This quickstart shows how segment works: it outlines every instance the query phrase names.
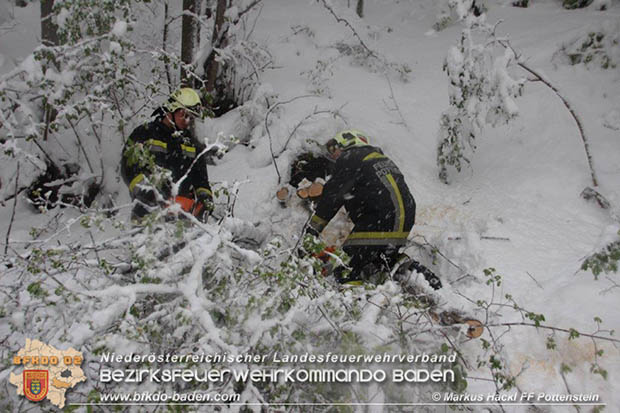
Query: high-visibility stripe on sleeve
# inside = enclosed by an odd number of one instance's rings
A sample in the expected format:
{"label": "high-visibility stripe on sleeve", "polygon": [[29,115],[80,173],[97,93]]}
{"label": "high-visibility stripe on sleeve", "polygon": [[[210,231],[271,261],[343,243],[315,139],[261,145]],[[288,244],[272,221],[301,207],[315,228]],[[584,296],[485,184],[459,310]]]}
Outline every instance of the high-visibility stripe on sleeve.
{"label": "high-visibility stripe on sleeve", "polygon": [[315,214],[316,215],[313,215],[311,219],[310,224],[313,228],[320,232],[327,224],[329,222],[322,218]]}
{"label": "high-visibility stripe on sleeve", "polygon": [[150,145],[150,150],[153,152],[166,152],[167,150],[167,143],[159,140],[154,139],[150,139],[146,142]]}
{"label": "high-visibility stripe on sleeve", "polygon": [[199,194],[203,193],[207,195],[212,197],[213,195],[212,191],[208,189],[203,187],[199,187],[196,191],[197,194]]}
{"label": "high-visibility stripe on sleeve", "polygon": [[184,145],[182,143],[181,148],[185,155],[191,158],[195,158],[196,156],[196,148],[192,146]]}
{"label": "high-visibility stripe on sleeve", "polygon": [[391,232],[387,231],[383,232],[379,231],[373,232],[364,232],[355,232],[351,233],[345,242],[343,246],[379,246],[388,245],[401,246],[406,244],[409,233],[407,232]]}
{"label": "high-visibility stripe on sleeve", "polygon": [[398,224],[397,229],[395,225],[395,228],[398,232],[402,232],[404,228],[405,216],[405,212],[403,199],[400,191],[392,175],[388,174],[386,177],[392,188],[398,204],[398,221],[397,219]]}
{"label": "high-visibility stripe on sleeve", "polygon": [[364,161],[375,159],[379,159],[386,158],[388,157],[378,152],[373,152],[364,157],[363,161]]}
{"label": "high-visibility stripe on sleeve", "polygon": [[406,231],[401,232],[381,231],[369,231],[367,232],[362,231],[358,232],[354,232],[349,235],[348,239],[407,239],[409,232],[404,232]]}
{"label": "high-visibility stripe on sleeve", "polygon": [[133,194],[134,190],[136,185],[143,181],[145,177],[144,174],[138,174],[137,176],[132,179],[129,185],[129,192]]}

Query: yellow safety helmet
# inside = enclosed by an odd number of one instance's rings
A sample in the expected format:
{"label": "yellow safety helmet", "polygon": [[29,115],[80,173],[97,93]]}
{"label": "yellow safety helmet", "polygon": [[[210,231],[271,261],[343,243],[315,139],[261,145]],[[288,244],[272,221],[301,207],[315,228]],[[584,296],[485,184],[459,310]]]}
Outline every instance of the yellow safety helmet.
{"label": "yellow safety helmet", "polygon": [[201,100],[197,92],[191,88],[181,88],[173,93],[170,97],[168,101],[164,106],[166,110],[172,113],[179,109],[185,109],[195,116],[199,117],[201,113]]}
{"label": "yellow safety helmet", "polygon": [[333,138],[328,141],[326,145],[329,152],[331,152],[337,148],[345,149],[356,146],[364,146],[369,145],[370,141],[368,137],[362,132],[357,130],[346,130],[339,133]]}

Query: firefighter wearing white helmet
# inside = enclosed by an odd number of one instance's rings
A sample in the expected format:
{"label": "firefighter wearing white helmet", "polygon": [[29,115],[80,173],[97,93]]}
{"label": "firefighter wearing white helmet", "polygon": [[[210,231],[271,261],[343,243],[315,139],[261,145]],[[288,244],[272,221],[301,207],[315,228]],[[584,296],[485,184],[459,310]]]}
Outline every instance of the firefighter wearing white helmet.
{"label": "firefighter wearing white helmet", "polygon": [[[200,156],[204,148],[190,133],[190,126],[194,118],[201,115],[201,99],[197,92],[190,88],[181,88],[173,93],[165,104],[154,112],[155,119],[138,127],[133,131],[124,147],[121,165],[121,173],[135,202],[131,218],[138,223],[145,215],[173,202],[179,203],[182,209],[204,221],[212,208],[212,195],[209,183],[205,156]],[[171,191],[172,182],[179,182],[177,197],[173,199]],[[169,179],[161,179],[162,172],[168,172]]]}
{"label": "firefighter wearing white helmet", "polygon": [[351,258],[350,265],[352,269],[350,278],[340,280],[341,282],[362,281],[369,279],[375,272],[391,268],[396,262],[399,256],[399,248],[405,244],[414,223],[416,204],[401,172],[394,162],[385,155],[380,148],[370,145],[370,140],[365,133],[355,130],[345,130],[327,142],[326,147],[330,157],[336,161],[331,178],[327,181],[310,222],[308,232],[317,236],[343,205],[355,226],[342,248]]}

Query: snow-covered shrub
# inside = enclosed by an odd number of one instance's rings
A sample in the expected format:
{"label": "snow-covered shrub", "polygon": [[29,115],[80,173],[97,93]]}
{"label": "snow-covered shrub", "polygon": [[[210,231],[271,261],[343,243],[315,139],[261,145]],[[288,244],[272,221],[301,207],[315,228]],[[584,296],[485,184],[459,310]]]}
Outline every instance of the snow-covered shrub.
{"label": "snow-covered shrub", "polygon": [[[117,228],[115,237],[94,240],[87,234],[113,231],[118,222],[92,213],[75,215],[67,224],[73,239],[59,246],[53,238],[35,240],[27,257],[4,257],[0,263],[4,280],[0,291],[9,298],[0,304],[0,314],[7,316],[8,331],[0,355],[5,360],[12,350],[22,347],[25,338],[34,337],[56,346],[72,345],[84,350],[84,371],[89,380],[81,385],[80,394],[69,394],[69,402],[89,394],[97,401],[102,393],[137,392],[152,390],[152,383],[104,383],[98,377],[101,368],[113,368],[113,364],[101,360],[101,354],[238,354],[283,355],[292,354],[403,355],[454,353],[442,337],[456,330],[437,327],[426,315],[424,301],[404,292],[398,284],[391,281],[375,288],[361,288],[340,292],[332,281],[316,274],[322,263],[312,257],[300,258],[284,243],[274,240],[257,250],[246,249],[234,241],[236,237],[229,229],[241,227],[239,222],[201,225],[185,220],[168,222],[156,217],[144,228]],[[158,384],[158,391],[241,393],[241,402],[270,404],[316,402],[428,402],[431,388],[439,390],[450,384],[415,383],[406,387],[388,380],[383,383],[361,384],[226,381],[211,387],[197,381]],[[126,368],[184,368],[249,370],[279,368],[361,368],[390,370],[404,366],[385,363],[352,364],[260,363],[233,363],[225,361],[182,365],[166,362],[132,364]],[[18,395],[4,386],[0,391],[0,406],[7,407],[16,402]],[[307,241],[306,250],[319,251],[324,245]],[[458,360],[441,367],[463,369]],[[432,363],[416,363],[416,368],[438,366]],[[151,411],[149,406],[141,406],[139,411]]]}
{"label": "snow-covered shrub", "polygon": [[[471,0],[455,0],[450,2],[459,14],[464,26],[458,44],[450,48],[444,66],[450,82],[449,93],[449,108],[441,114],[437,160],[440,180],[445,183],[449,182],[449,168],[454,168],[460,172],[464,162],[469,163],[468,155],[476,149],[475,140],[487,123],[494,125],[500,122],[506,122],[518,115],[518,108],[514,100],[522,91],[525,79],[514,79],[509,73],[509,68],[516,60],[514,54],[510,48],[503,49],[499,44],[495,34],[495,27],[486,23],[484,14],[477,16],[473,9]],[[482,41],[476,42],[476,35],[483,35]],[[504,53],[496,56],[498,46]]]}
{"label": "snow-covered shrub", "polygon": [[[458,2],[453,0],[440,0],[435,3],[438,10],[435,23],[432,26],[435,31],[440,31],[461,20],[458,9]],[[471,9],[475,16],[479,16],[487,11],[486,2],[481,0],[473,0],[472,2]]]}
{"label": "snow-covered shrub", "polygon": [[[618,264],[620,261],[620,239],[618,239],[609,243],[598,252],[594,253],[584,260],[581,269],[585,271],[591,271],[596,278],[602,273],[614,273],[618,271]],[[620,231],[616,234],[620,236]]]}
{"label": "snow-covered shrub", "polygon": [[361,45],[357,44],[351,44],[343,42],[337,42],[334,46],[342,55],[350,57],[352,64],[363,67],[375,73],[385,73],[389,75],[397,76],[402,82],[408,82],[411,69],[408,64],[392,61],[386,57],[377,53],[371,53]]}
{"label": "snow-covered shrub", "polygon": [[338,7],[329,0],[321,0],[320,2],[336,21],[343,24],[352,32],[357,41],[353,44],[342,41],[335,42],[334,46],[342,55],[351,57],[352,63],[368,69],[373,72],[384,73],[388,75],[396,75],[400,77],[402,81],[407,81],[411,70],[407,64],[395,62],[391,58],[368,46],[369,42],[376,39],[378,35],[377,31],[363,22],[361,18],[351,10],[342,7]]}
{"label": "snow-covered shrub", "polygon": [[565,44],[554,55],[554,60],[573,65],[582,64],[588,67],[592,66],[604,69],[612,69],[617,67],[620,62],[620,20],[608,20],[601,27],[593,28],[587,32]]}
{"label": "snow-covered shrub", "polygon": [[438,10],[436,17],[436,20],[432,27],[435,31],[439,31],[443,30],[452,24],[455,20],[455,16],[452,15],[452,8],[451,8],[448,0],[440,0],[436,2],[436,6]]}
{"label": "snow-covered shrub", "polygon": [[563,0],[563,7],[567,9],[571,9],[582,8],[589,6],[592,2],[594,0]]}
{"label": "snow-covered shrub", "polygon": [[102,1],[81,0],[77,1],[56,1],[52,17],[58,25],[59,46],[40,46],[18,67],[0,79],[0,121],[5,132],[4,152],[20,159],[25,156],[36,157],[58,170],[67,162],[78,164],[80,181],[89,181],[110,191],[115,187],[116,175],[110,172],[116,169],[121,147],[129,132],[126,125],[136,113],[160,91],[157,82],[143,82],[138,79],[140,70],[140,62],[151,62],[136,48],[136,42],[127,35],[137,20],[135,0]]}
{"label": "snow-covered shrub", "polygon": [[529,5],[529,0],[517,0],[512,3],[513,6],[518,7],[527,8]]}
{"label": "snow-covered shrub", "polygon": [[309,92],[321,96],[325,96],[331,99],[331,91],[327,83],[330,78],[333,77],[333,72],[332,67],[337,58],[331,57],[332,58],[318,59],[314,67],[306,71],[304,71],[300,74],[307,78],[310,83],[310,87]]}
{"label": "snow-covered shrub", "polygon": [[603,11],[608,10],[611,6],[612,0],[594,0],[591,4],[590,6],[595,9]]}

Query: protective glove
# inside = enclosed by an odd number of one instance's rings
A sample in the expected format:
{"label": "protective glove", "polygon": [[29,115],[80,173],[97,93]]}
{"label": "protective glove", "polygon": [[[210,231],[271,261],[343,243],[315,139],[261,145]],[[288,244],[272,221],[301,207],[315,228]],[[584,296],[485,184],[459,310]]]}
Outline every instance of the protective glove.
{"label": "protective glove", "polygon": [[168,205],[164,200],[168,198],[168,197],[163,196],[163,194],[153,187],[145,185],[138,188],[134,189],[134,196],[137,200],[146,205],[150,207],[164,207]]}
{"label": "protective glove", "polygon": [[212,197],[210,194],[203,192],[199,192],[197,195],[197,199],[195,203],[193,208],[192,213],[198,220],[204,223],[206,222],[208,217],[212,212],[214,208]]}

